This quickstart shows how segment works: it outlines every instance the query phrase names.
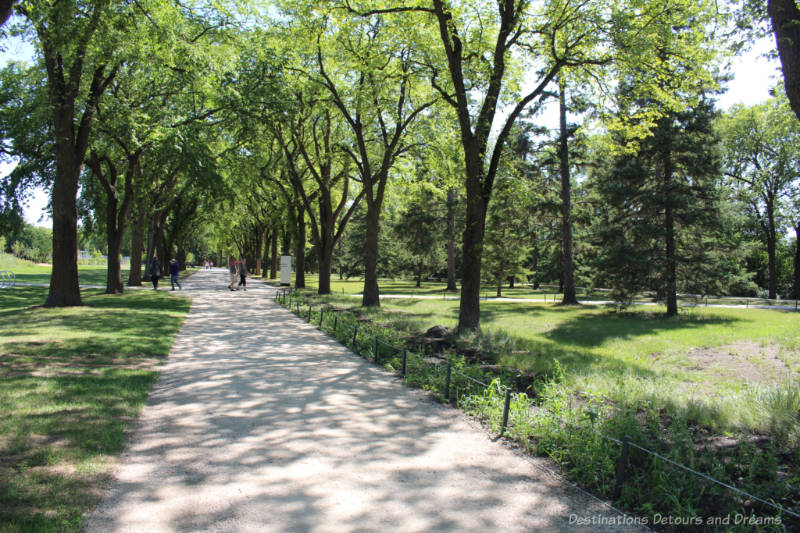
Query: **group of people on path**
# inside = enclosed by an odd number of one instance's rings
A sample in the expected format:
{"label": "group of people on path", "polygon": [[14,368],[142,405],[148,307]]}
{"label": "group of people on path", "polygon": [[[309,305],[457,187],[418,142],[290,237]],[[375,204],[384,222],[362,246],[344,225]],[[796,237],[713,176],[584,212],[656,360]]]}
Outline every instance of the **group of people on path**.
{"label": "group of people on path", "polygon": [[[229,272],[231,275],[231,282],[227,287],[232,291],[239,290],[239,287],[243,287],[243,290],[246,291],[246,279],[249,273],[247,269],[246,262],[244,258],[240,260],[233,260],[230,265]],[[235,286],[237,278],[239,279],[239,284]]]}
{"label": "group of people on path", "polygon": [[[157,256],[154,253],[150,266],[149,272],[154,290],[158,290],[158,284],[159,280],[163,275],[161,264]],[[182,290],[182,286],[179,281],[179,275],[180,267],[175,258],[172,258],[168,266],[170,275],[172,289],[174,292],[176,284],[179,290]]]}
{"label": "group of people on path", "polygon": [[[246,292],[246,281],[249,274],[245,259],[243,258],[239,260],[234,259],[230,265],[229,271],[231,275],[231,282],[227,287],[232,291],[239,290],[239,286]],[[158,284],[159,280],[163,275],[161,263],[157,256],[154,253],[148,272],[151,278],[154,290],[158,290]],[[172,288],[174,292],[176,284],[178,289],[182,291],[182,286],[179,281],[179,264],[173,257],[169,264],[169,270]],[[238,286],[236,283],[238,278]]]}

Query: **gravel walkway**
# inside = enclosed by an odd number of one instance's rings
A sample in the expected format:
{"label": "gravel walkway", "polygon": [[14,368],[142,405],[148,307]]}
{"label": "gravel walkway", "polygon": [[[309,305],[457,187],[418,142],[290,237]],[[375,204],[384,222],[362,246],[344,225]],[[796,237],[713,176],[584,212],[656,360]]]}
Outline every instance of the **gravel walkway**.
{"label": "gravel walkway", "polygon": [[632,531],[623,517],[538,467],[537,461],[512,452],[456,410],[435,403],[419,391],[413,391],[271,301],[272,289],[253,281],[248,292],[231,292],[226,288],[227,274],[218,269],[201,271],[186,280],[184,292],[194,297],[191,310],[149,399],[107,494],[88,522],[87,532],[334,532],[591,531]]}

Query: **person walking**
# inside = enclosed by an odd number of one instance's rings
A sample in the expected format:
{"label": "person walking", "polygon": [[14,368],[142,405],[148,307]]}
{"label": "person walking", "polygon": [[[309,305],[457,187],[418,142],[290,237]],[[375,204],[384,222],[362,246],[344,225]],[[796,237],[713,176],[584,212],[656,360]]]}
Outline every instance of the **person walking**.
{"label": "person walking", "polygon": [[246,261],[243,257],[239,264],[239,283],[237,287],[243,286],[243,290],[246,291],[246,280],[248,272],[246,265]]}
{"label": "person walking", "polygon": [[154,290],[158,290],[158,281],[162,274],[161,264],[156,254],[154,254],[151,262],[149,272],[153,286]]}
{"label": "person walking", "polygon": [[231,281],[228,287],[231,291],[235,290],[234,287],[237,277],[237,261],[234,259],[230,262],[229,271],[231,277]]}
{"label": "person walking", "polygon": [[171,258],[169,265],[169,269],[170,273],[172,290],[175,291],[175,285],[177,284],[179,290],[182,290],[182,287],[179,281],[179,265],[175,259],[176,258]]}

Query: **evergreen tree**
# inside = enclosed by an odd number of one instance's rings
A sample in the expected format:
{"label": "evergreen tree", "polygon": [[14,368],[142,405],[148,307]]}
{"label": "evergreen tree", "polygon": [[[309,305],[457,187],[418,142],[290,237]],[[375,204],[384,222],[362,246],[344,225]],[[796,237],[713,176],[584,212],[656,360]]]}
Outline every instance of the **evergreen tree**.
{"label": "evergreen tree", "polygon": [[636,293],[645,290],[654,290],[659,298],[666,299],[668,316],[677,314],[677,289],[707,292],[713,288],[709,280],[725,279],[720,273],[736,268],[725,260],[725,241],[720,238],[719,184],[720,170],[719,158],[713,148],[716,142],[712,128],[713,108],[707,100],[683,111],[670,113],[659,119],[650,137],[640,141],[636,153],[617,156],[609,167],[594,175],[593,188],[602,206],[593,231],[596,248],[595,269],[611,286],[613,298],[621,302],[629,302]]}
{"label": "evergreen tree", "polygon": [[394,225],[395,237],[404,245],[399,254],[399,266],[405,270],[413,273],[417,288],[421,286],[422,279],[441,270],[445,264],[444,231],[445,216],[444,211],[445,206],[438,202],[432,193],[424,190],[420,190],[410,198],[404,209],[399,215]]}

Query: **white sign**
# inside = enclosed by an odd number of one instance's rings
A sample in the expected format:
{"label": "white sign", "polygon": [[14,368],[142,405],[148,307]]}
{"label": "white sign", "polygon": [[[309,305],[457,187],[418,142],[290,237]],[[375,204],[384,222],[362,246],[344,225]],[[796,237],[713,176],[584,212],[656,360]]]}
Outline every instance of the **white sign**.
{"label": "white sign", "polygon": [[292,256],[281,256],[280,267],[280,284],[283,286],[291,286]]}

